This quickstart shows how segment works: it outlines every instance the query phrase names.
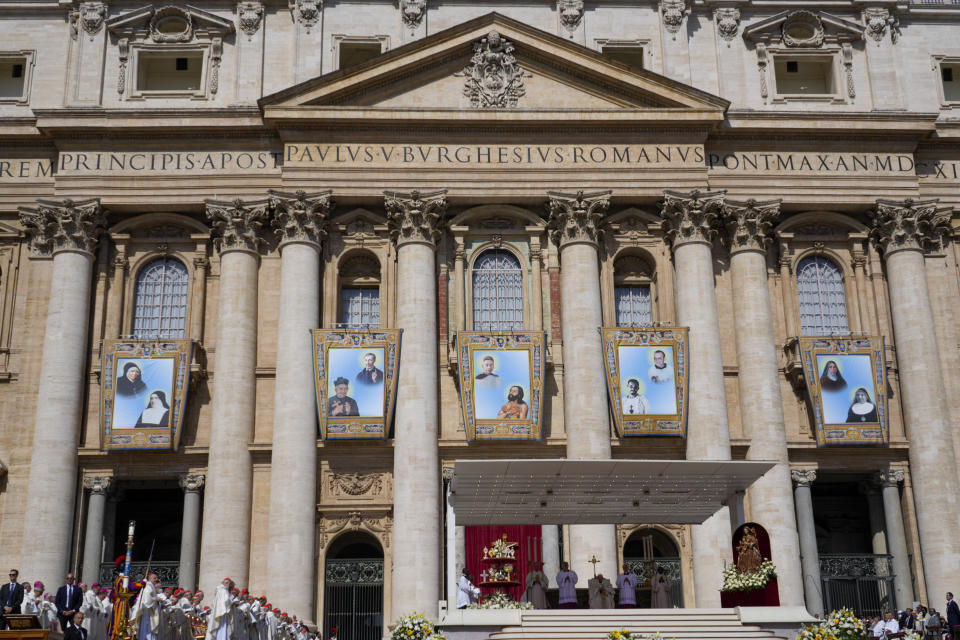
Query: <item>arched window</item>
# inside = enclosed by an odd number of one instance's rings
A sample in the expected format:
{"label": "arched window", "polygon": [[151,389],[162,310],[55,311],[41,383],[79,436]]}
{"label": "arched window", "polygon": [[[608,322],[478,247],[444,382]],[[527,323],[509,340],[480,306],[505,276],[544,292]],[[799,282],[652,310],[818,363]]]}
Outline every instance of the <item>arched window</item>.
{"label": "arched window", "polygon": [[379,328],[380,324],[380,264],[374,257],[369,255],[358,255],[344,261],[340,269],[340,324],[352,329]]}
{"label": "arched window", "polygon": [[188,295],[188,273],[186,267],[178,260],[171,258],[159,258],[150,262],[139,272],[136,284],[133,323],[133,333],[136,339],[171,339],[184,338]]}
{"label": "arched window", "polygon": [[523,296],[523,283],[522,270],[518,259],[510,252],[500,249],[494,249],[483,252],[473,264],[472,281],[473,329],[480,331],[511,331],[524,329]]}
{"label": "arched window", "polygon": [[801,323],[801,334],[807,336],[819,336],[844,335],[849,333],[844,286],[842,272],[836,264],[827,258],[815,256],[802,259],[797,266],[797,281],[799,296],[799,307]]}
{"label": "arched window", "polygon": [[653,269],[648,261],[641,257],[628,255],[618,258],[614,263],[614,298],[616,322],[617,326],[628,326],[649,325],[653,323],[651,295]]}

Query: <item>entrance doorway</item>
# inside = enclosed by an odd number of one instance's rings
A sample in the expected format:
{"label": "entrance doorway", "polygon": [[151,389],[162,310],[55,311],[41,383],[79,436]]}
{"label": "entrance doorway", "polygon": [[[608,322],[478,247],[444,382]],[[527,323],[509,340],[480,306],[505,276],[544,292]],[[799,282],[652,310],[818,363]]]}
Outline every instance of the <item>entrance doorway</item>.
{"label": "entrance doorway", "polygon": [[637,606],[641,608],[650,608],[652,599],[652,579],[661,571],[670,582],[669,597],[670,607],[683,607],[683,591],[680,554],[676,545],[666,533],[654,528],[642,528],[633,532],[624,544],[623,553],[624,561],[638,578],[637,599]]}
{"label": "entrance doorway", "polygon": [[337,628],[339,637],[355,640],[381,640],[383,623],[384,569],[383,550],[378,541],[371,535],[359,532],[351,532],[336,539],[331,545],[325,559],[324,582],[324,635],[333,627]]}

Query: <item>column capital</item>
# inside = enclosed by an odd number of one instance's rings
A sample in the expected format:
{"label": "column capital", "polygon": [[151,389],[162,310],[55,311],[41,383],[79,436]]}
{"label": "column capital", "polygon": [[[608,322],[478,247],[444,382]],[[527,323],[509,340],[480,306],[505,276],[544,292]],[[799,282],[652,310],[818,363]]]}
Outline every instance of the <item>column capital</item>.
{"label": "column capital", "polygon": [[794,483],[795,483],[799,486],[809,487],[816,479],[817,471],[813,469],[793,469],[791,472],[791,477]]}
{"label": "column capital", "polygon": [[727,231],[727,240],[732,254],[744,251],[752,251],[765,252],[766,246],[771,241],[770,232],[780,213],[781,199],[762,201],[750,199],[744,201],[727,200],[722,207],[723,220]]}
{"label": "column capital", "polygon": [[716,232],[715,224],[723,208],[726,190],[706,191],[695,190],[688,192],[664,190],[664,199],[661,215],[668,223],[667,238],[671,241],[674,251],[683,244],[694,243],[710,244]]}
{"label": "column capital", "polygon": [[903,469],[890,469],[886,470],[882,470],[877,472],[874,477],[877,483],[882,487],[897,486],[904,481],[905,475]]}
{"label": "column capital", "polygon": [[410,243],[426,244],[435,249],[441,235],[441,219],[447,209],[448,203],[446,196],[446,189],[425,193],[414,190],[408,193],[391,191],[384,191],[385,205],[388,216],[388,224],[393,242],[398,247]]}
{"label": "column capital", "polygon": [[83,479],[83,487],[91,491],[91,493],[102,494],[107,494],[110,490],[113,484],[113,478],[110,476],[85,476]]}
{"label": "column capital", "polygon": [[303,243],[319,247],[326,234],[327,217],[334,206],[331,190],[310,193],[300,190],[293,192],[286,192],[275,190],[268,190],[270,205],[274,215],[272,223],[280,238],[280,246],[290,243]]}
{"label": "column capital", "polygon": [[244,251],[258,254],[263,242],[261,235],[263,224],[267,221],[270,203],[268,199],[245,201],[238,198],[231,201],[224,201],[212,199],[205,200],[206,210],[206,217],[210,220],[213,231],[215,245],[221,253],[232,251]]}
{"label": "column capital", "polygon": [[64,251],[72,251],[92,254],[99,238],[106,228],[106,220],[98,198],[76,201],[69,199],[59,200],[37,199],[37,207],[20,207],[19,212],[19,219],[26,228],[31,251],[39,255],[52,255]]}
{"label": "column capital", "polygon": [[576,193],[567,193],[556,191],[548,191],[547,209],[549,214],[548,226],[552,241],[561,249],[570,244],[579,243],[591,244],[596,248],[602,235],[599,224],[610,205],[611,190],[607,190],[587,193],[579,189]]}
{"label": "column capital", "polygon": [[179,486],[186,492],[199,492],[205,484],[205,475],[201,474],[187,474],[179,477]]}
{"label": "column capital", "polygon": [[944,236],[950,232],[950,208],[938,208],[938,199],[917,201],[909,198],[902,201],[896,201],[877,199],[876,208],[872,213],[872,234],[887,255],[900,250],[912,250],[921,251],[941,246],[944,241]]}

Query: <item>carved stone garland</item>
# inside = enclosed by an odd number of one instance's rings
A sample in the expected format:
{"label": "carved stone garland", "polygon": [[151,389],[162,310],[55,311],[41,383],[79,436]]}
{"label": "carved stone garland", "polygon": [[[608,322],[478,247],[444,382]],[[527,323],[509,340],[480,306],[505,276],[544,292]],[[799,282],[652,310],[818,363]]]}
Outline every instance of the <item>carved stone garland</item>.
{"label": "carved stone garland", "polygon": [[332,191],[328,190],[314,193],[307,193],[301,190],[292,193],[274,190],[268,190],[270,205],[274,213],[272,225],[278,232],[281,244],[292,242],[302,242],[320,245],[326,234],[326,219],[333,207]]}
{"label": "carved stone garland", "polygon": [[884,38],[889,27],[892,42],[896,43],[899,23],[898,19],[892,14],[888,8],[868,8],[864,10],[863,17],[865,25],[865,35],[879,44]]}
{"label": "carved stone garland", "polygon": [[547,205],[549,216],[548,226],[553,242],[561,248],[570,243],[583,242],[597,245],[601,237],[600,223],[610,204],[611,190],[587,193],[581,190],[574,194],[552,191],[548,192],[549,199]]}
{"label": "carved stone garland", "polygon": [[877,207],[873,215],[872,235],[886,253],[904,249],[922,250],[941,247],[945,235],[950,234],[950,210],[938,210],[937,200],[916,201],[911,199],[900,201],[877,200]]}
{"label": "carved stone garland", "polygon": [[526,94],[522,78],[531,76],[517,64],[514,54],[515,49],[511,42],[502,38],[496,30],[490,32],[479,43],[474,44],[474,53],[469,63],[463,70],[455,75],[465,77],[464,93],[474,108],[499,109],[516,107],[519,98]]}
{"label": "carved stone garland", "polygon": [[686,243],[693,242],[710,243],[716,232],[715,224],[723,208],[726,191],[713,191],[703,192],[696,190],[689,192],[681,192],[664,190],[665,198],[662,210],[662,215],[669,225],[666,235],[672,242],[674,248]]}
{"label": "carved stone garland", "polygon": [[775,221],[779,217],[781,200],[758,201],[750,199],[744,202],[726,201],[723,211],[724,222],[728,232],[728,239],[731,253],[746,250],[764,251],[771,239],[769,234]]}
{"label": "carved stone garland", "polygon": [[245,202],[238,198],[232,201],[206,200],[206,216],[210,220],[215,237],[215,244],[219,251],[242,250],[253,252],[258,252],[263,243],[260,232],[269,215],[270,204],[267,199]]}
{"label": "carved stone garland", "polygon": [[291,6],[295,21],[303,25],[309,34],[311,28],[319,22],[320,15],[323,8],[323,0],[296,0]]}
{"label": "carved stone garland", "polygon": [[446,190],[424,193],[415,190],[409,193],[385,191],[385,206],[388,216],[387,220],[391,238],[397,246],[410,242],[426,243],[435,247],[440,238],[440,221],[447,208]]}
{"label": "carved stone garland", "polygon": [[425,17],[427,6],[426,0],[400,0],[400,10],[403,23],[412,31],[419,27]]}
{"label": "carved stone garland", "polygon": [[557,0],[557,9],[561,25],[569,32],[571,38],[579,27],[582,21],[584,13],[584,4],[583,0]]}
{"label": "carved stone garland", "polygon": [[369,495],[374,496],[380,496],[384,489],[384,483],[382,475],[378,473],[370,474],[362,474],[356,473],[348,474],[332,473],[329,477],[329,491],[331,496],[339,496],[356,497]]}
{"label": "carved stone garland", "polygon": [[81,201],[37,199],[37,208],[23,207],[19,209],[19,219],[26,229],[29,239],[31,249],[35,254],[48,255],[61,251],[80,251],[92,253],[100,236],[106,227],[106,220],[101,208],[99,199],[95,198]]}

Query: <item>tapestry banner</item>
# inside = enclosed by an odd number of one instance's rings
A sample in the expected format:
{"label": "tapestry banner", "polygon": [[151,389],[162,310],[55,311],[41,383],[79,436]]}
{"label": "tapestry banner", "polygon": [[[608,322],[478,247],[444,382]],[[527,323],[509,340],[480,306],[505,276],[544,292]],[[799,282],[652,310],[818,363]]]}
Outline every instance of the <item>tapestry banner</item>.
{"label": "tapestry banner", "polygon": [[388,439],[394,410],[398,376],[402,329],[366,330],[314,329],[312,333],[316,394],[320,430],[322,439]]}
{"label": "tapestry banner", "polygon": [[620,436],[674,436],[685,437],[686,428],[688,373],[688,329],[683,327],[633,328],[601,328],[607,384],[615,425]]}
{"label": "tapestry banner", "polygon": [[193,346],[192,340],[104,340],[102,352],[100,422],[101,446],[102,451],[121,450],[176,450],[179,444],[189,385],[189,375]]}
{"label": "tapestry banner", "polygon": [[545,357],[545,332],[492,333],[488,332],[458,331],[457,336],[460,394],[462,411],[467,440],[540,440],[542,431],[542,410],[544,393]]}
{"label": "tapestry banner", "polygon": [[800,337],[799,344],[804,375],[815,420],[817,446],[840,444],[884,444],[889,442],[887,391],[883,338],[874,336],[841,338],[825,337]]}

